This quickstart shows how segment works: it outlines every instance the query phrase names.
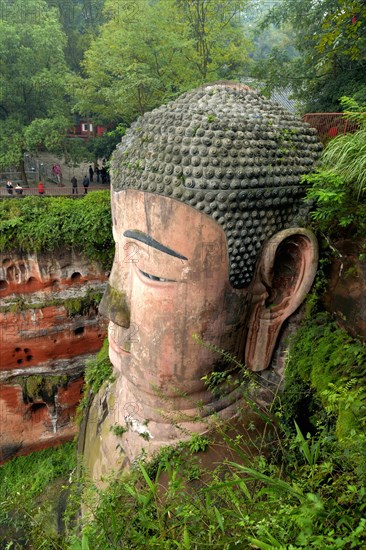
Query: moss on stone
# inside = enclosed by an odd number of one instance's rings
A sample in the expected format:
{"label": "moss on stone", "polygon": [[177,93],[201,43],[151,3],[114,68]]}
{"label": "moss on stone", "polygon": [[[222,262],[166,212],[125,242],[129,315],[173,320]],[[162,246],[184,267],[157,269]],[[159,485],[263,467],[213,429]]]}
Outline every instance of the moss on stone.
{"label": "moss on stone", "polygon": [[27,302],[24,296],[17,296],[15,302],[7,306],[0,306],[0,313],[4,314],[12,312],[13,313],[17,313],[22,311],[43,309],[47,307],[64,307],[66,310],[69,317],[73,317],[77,315],[88,315],[92,313],[96,313],[103,294],[90,288],[85,295],[75,298],[62,299],[58,298],[35,303]]}
{"label": "moss on stone", "polygon": [[24,402],[30,402],[42,400],[46,401],[53,398],[56,393],[58,388],[67,384],[68,380],[67,375],[32,375],[28,376],[14,377],[11,383],[20,385],[22,388]]}
{"label": "moss on stone", "polygon": [[128,328],[130,323],[130,314],[126,299],[126,294],[123,292],[117,290],[108,284],[105,292],[99,306],[99,310],[103,315],[103,313],[108,314],[108,318],[113,318],[115,323],[121,326]]}
{"label": "moss on stone", "polygon": [[73,317],[77,315],[88,315],[92,313],[97,313],[98,305],[102,297],[102,293],[91,290],[88,290],[85,296],[74,298],[67,299],[62,302],[62,305],[66,310],[69,317]]}

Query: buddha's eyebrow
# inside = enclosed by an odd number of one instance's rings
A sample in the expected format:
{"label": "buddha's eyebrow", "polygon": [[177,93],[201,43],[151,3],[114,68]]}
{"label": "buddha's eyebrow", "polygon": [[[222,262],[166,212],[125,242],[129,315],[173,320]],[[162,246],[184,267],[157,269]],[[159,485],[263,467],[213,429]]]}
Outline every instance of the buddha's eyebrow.
{"label": "buddha's eyebrow", "polygon": [[123,234],[125,237],[134,239],[145,244],[154,248],[162,252],[182,260],[187,260],[188,258],[177,252],[171,249],[160,243],[145,233],[138,230],[126,230]]}

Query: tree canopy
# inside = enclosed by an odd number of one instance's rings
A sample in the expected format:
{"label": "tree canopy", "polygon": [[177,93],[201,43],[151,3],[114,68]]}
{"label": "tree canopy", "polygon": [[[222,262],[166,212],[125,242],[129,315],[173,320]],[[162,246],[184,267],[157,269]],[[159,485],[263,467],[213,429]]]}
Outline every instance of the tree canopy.
{"label": "tree canopy", "polygon": [[[255,77],[266,84],[268,91],[277,86],[290,88],[308,111],[326,111],[339,110],[339,97],[352,96],[361,103],[366,102],[366,72],[364,67],[366,54],[366,0],[271,0],[263,4],[260,0],[75,0],[0,0],[0,126],[0,166],[21,165],[25,150],[33,152],[41,147],[77,159],[88,153],[83,143],[67,142],[65,136],[76,114],[113,129],[119,127],[118,134],[139,115],[202,83],[224,79],[240,80],[245,75]],[[100,140],[94,150],[106,148],[108,152],[117,138],[117,134]],[[259,18],[264,18],[260,28],[254,26]]]}
{"label": "tree canopy", "polygon": [[269,89],[279,85],[290,85],[298,99],[303,100],[308,111],[338,111],[340,107],[338,100],[343,95],[355,96],[361,103],[366,97],[366,76],[365,65],[366,43],[366,3],[362,0],[283,0],[272,8],[262,24],[262,28],[274,24],[278,26],[291,25],[294,35],[294,45],[299,54],[295,57],[289,56],[287,51],[274,47],[269,56],[257,66],[257,75],[266,82]]}
{"label": "tree canopy", "polygon": [[65,50],[65,59],[70,69],[77,72],[80,70],[80,64],[83,58],[85,50],[89,47],[92,39],[98,32],[99,27],[104,22],[103,11],[105,0],[46,0],[47,4],[51,7],[57,8],[61,25],[67,39]]}
{"label": "tree canopy", "polygon": [[77,108],[83,115],[92,114],[105,121],[125,121],[129,123],[137,116],[186,90],[209,80],[236,76],[242,64],[247,58],[248,42],[245,38],[240,23],[240,14],[249,0],[228,0],[224,3],[220,0],[154,0],[136,0],[132,3],[128,0],[106,0],[104,14],[106,21],[85,56],[84,67],[86,78],[80,79]]}
{"label": "tree canopy", "polygon": [[16,0],[11,3],[0,0],[0,7],[2,15],[0,22],[0,84],[1,88],[0,109],[1,128],[0,137],[0,166],[19,165],[26,150],[33,150],[41,143],[51,150],[57,148],[70,123],[68,113],[66,89],[68,69],[65,62],[64,51],[66,39],[59,22],[57,11],[48,7],[43,0]]}

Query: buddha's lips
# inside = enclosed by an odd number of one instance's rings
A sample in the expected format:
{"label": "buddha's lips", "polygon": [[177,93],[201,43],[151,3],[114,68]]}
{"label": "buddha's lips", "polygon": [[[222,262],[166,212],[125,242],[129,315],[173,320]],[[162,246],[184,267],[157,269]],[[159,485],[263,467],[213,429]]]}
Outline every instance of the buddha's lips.
{"label": "buddha's lips", "polygon": [[108,341],[109,339],[109,345],[115,353],[129,356],[130,354],[130,353],[117,344],[111,336],[109,335]]}

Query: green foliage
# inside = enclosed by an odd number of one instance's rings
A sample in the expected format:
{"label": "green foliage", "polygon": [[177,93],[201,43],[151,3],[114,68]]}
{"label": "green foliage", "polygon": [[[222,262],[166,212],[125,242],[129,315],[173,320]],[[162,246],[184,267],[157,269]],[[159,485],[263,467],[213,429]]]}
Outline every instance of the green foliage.
{"label": "green foliage", "polygon": [[80,66],[84,52],[90,44],[93,37],[98,31],[99,26],[103,23],[103,12],[104,0],[93,0],[92,2],[87,0],[75,0],[71,3],[60,0],[45,0],[50,7],[57,8],[58,12],[58,18],[67,37],[67,44],[65,50],[65,58],[70,69],[77,72],[80,71]]}
{"label": "green foliage", "polygon": [[[328,314],[319,313],[306,321],[293,338],[287,366],[285,391],[282,400],[282,421],[289,427],[294,418],[301,425],[308,412],[307,422],[303,427],[308,430],[315,431],[320,420],[334,425],[335,433],[342,449],[347,449],[347,454],[360,475],[366,476],[366,472],[361,456],[366,451],[364,434],[366,418],[366,395],[362,383],[366,373],[366,346],[353,339],[344,331],[335,326]],[[304,411],[304,401],[308,407]]]}
{"label": "green foliage", "polygon": [[[96,395],[104,383],[113,382],[113,366],[109,358],[109,345],[107,337],[104,341],[102,346],[96,357],[87,361],[85,366],[83,396],[77,408],[76,422],[79,426],[83,419],[84,412],[90,404],[93,395]],[[115,433],[124,428],[115,425],[111,430],[117,435],[122,435],[122,433]]]}
{"label": "green foliage", "polygon": [[[268,461],[262,456],[253,460],[251,468],[231,462],[210,470],[199,472],[201,481],[189,481],[192,467],[185,459],[179,460],[179,454],[162,449],[155,471],[141,463],[128,474],[112,480],[106,490],[99,490],[87,484],[83,498],[85,514],[81,535],[70,536],[68,548],[81,549],[83,544],[93,542],[93,549],[117,549],[123,545],[128,548],[244,548],[281,548],[285,549],[314,548],[321,550],[327,548],[361,548],[366,541],[364,511],[365,488],[340,455],[334,440],[331,446],[326,436],[320,436],[314,445],[298,430],[298,437],[284,441],[286,455],[281,456],[281,465]],[[303,451],[305,462],[296,453]],[[238,443],[230,441],[234,448]]]}
{"label": "green foliage", "polygon": [[84,64],[85,78],[76,78],[77,109],[83,114],[96,113],[101,121],[130,123],[139,115],[172,99],[182,92],[199,85],[208,80],[237,77],[242,64],[247,58],[248,43],[238,21],[240,12],[248,4],[247,0],[229,0],[225,2],[218,0],[157,0],[153,2],[146,0],[107,0],[105,4],[105,15],[106,21],[85,55]]}
{"label": "green foliage", "polygon": [[23,398],[28,401],[36,401],[40,399],[47,401],[50,397],[53,401],[57,388],[66,384],[67,382],[67,375],[56,376],[52,376],[30,375],[32,376],[23,377],[19,382],[23,388]]}
{"label": "green foliage", "polygon": [[[233,387],[233,385],[242,383],[246,379],[250,378],[250,374],[243,364],[235,357],[229,353],[214,345],[204,342],[197,334],[193,334],[194,341],[209,350],[219,355],[221,359],[221,362],[213,366],[213,370],[202,378],[209,390],[214,394],[220,394],[227,385]],[[240,380],[234,375],[240,372]]]}
{"label": "green foliage", "polygon": [[76,466],[76,452],[74,443],[69,443],[58,447],[36,452],[26,456],[16,458],[8,462],[0,468],[0,528],[1,532],[0,540],[4,548],[11,548],[15,550],[23,548],[36,548],[40,550],[57,549],[61,548],[62,541],[57,528],[57,524],[62,518],[62,499],[66,499],[65,489],[70,473]]}
{"label": "green foliage", "polygon": [[123,435],[124,433],[128,432],[128,427],[123,426],[118,424],[116,424],[110,427],[110,431],[116,436],[119,437]]}
{"label": "green foliage", "polygon": [[24,152],[28,150],[35,151],[41,145],[54,152],[59,151],[62,146],[63,139],[71,122],[67,91],[69,72],[65,62],[64,49],[66,45],[66,38],[59,23],[57,11],[46,4],[45,0],[15,0],[11,2],[0,0],[0,63],[1,67],[0,80],[1,97],[0,102],[0,117],[2,126],[0,136],[0,167],[18,166],[22,163]]}
{"label": "green foliage", "polygon": [[342,176],[331,170],[318,170],[317,172],[306,175],[302,177],[302,182],[309,185],[306,196],[314,205],[312,209],[311,216],[320,230],[328,234],[332,235],[342,227],[345,231],[348,229],[354,234],[356,230],[359,234],[363,234],[365,226],[365,220],[366,206],[358,200],[355,188],[348,184]]}
{"label": "green foliage", "polygon": [[341,106],[346,118],[350,119],[351,121],[355,122],[361,126],[366,123],[366,102],[360,104],[358,100],[354,97],[342,96],[340,99]]}
{"label": "green foliage", "polygon": [[[295,96],[302,104],[306,112],[330,112],[339,110],[339,98],[343,95],[353,95],[364,103],[366,96],[366,75],[363,67],[366,44],[364,28],[366,13],[366,4],[357,0],[324,0],[317,2],[310,0],[284,0],[276,2],[260,27],[270,29],[273,25],[281,30],[292,30],[293,38],[293,51],[289,52],[275,43],[265,59],[259,60],[256,67],[256,76],[265,82],[269,91],[277,86],[289,86]],[[298,53],[294,58],[293,52]]]}
{"label": "green foliage", "polygon": [[72,138],[66,138],[63,144],[63,148],[62,152],[65,160],[65,164],[76,167],[78,166],[87,159],[90,158],[88,143],[95,140],[90,140],[87,144],[82,138],[74,137]]}
{"label": "green foliage", "polygon": [[109,380],[112,380],[112,372],[113,368],[109,358],[109,348],[108,339],[104,339],[103,345],[96,358],[87,362],[84,376],[86,386],[84,391],[86,395],[89,389],[94,395],[98,392],[103,383]]}
{"label": "green foliage", "polygon": [[112,262],[114,247],[111,229],[110,199],[108,191],[95,191],[78,200],[61,197],[25,197],[21,200],[0,201],[0,251],[18,250],[33,253],[43,251],[53,251],[63,247],[74,248],[84,253],[91,260],[99,262],[106,269],[110,268]]}
{"label": "green foliage", "polygon": [[358,197],[363,194],[366,189],[365,175],[366,169],[366,125],[356,132],[338,136],[329,142],[323,154],[323,159],[324,166],[341,176],[344,180],[346,185],[351,186],[351,192]]}
{"label": "green foliage", "polygon": [[344,107],[348,109],[345,115],[360,124],[360,129],[356,132],[338,136],[334,139],[329,141],[322,154],[322,166],[317,172],[303,176],[302,182],[310,185],[307,191],[307,199],[313,202],[315,206],[311,215],[321,230],[331,235],[340,228],[350,230],[352,237],[355,232],[364,235],[366,210],[365,195],[366,185],[365,181],[366,163],[366,135],[365,114],[360,105],[353,98],[342,97],[341,101]]}
{"label": "green foliage", "polygon": [[[84,513],[77,526],[68,525],[67,537],[62,539],[45,536],[37,519],[23,525],[26,536],[40,548],[115,550],[122,548],[230,548],[334,549],[364,548],[366,541],[365,499],[366,495],[365,447],[366,397],[363,384],[366,368],[366,348],[333,325],[328,315],[313,310],[291,341],[285,376],[286,387],[277,413],[285,432],[271,444],[271,452],[264,455],[261,446],[250,440],[250,432],[233,438],[221,433],[221,443],[242,460],[214,464],[207,470],[202,467],[202,460],[210,451],[211,442],[206,435],[197,435],[173,447],[163,447],[151,462],[139,462],[126,474],[110,478],[105,489],[99,489],[85,479],[75,481],[73,511],[81,495]],[[316,417],[306,419],[308,410],[302,406],[297,411],[293,400],[288,399],[289,391],[293,397],[302,383],[306,383],[310,391],[307,399],[316,401]],[[97,391],[103,378],[91,370],[87,376],[87,383]],[[128,428],[116,424],[112,429],[117,436],[122,436]],[[276,422],[269,411],[267,423],[272,427]],[[107,356],[107,341],[99,359]],[[255,452],[248,452],[248,440]],[[13,489],[19,492],[19,484]]]}
{"label": "green foliage", "polygon": [[97,313],[98,306],[100,301],[102,297],[102,293],[95,291],[91,289],[88,289],[85,296],[77,298],[70,298],[63,301],[62,304],[67,311],[69,317],[73,317],[79,315],[90,315],[93,313]]}
{"label": "green foliage", "polygon": [[104,133],[103,136],[98,136],[93,139],[88,141],[87,146],[89,151],[95,159],[102,158],[109,158],[116,147],[125,133],[126,128],[123,124],[119,124],[114,130]]}
{"label": "green foliage", "polygon": [[189,450],[193,453],[196,453],[201,451],[205,451],[208,447],[210,443],[210,441],[208,437],[198,434],[193,434],[188,442],[188,446]]}
{"label": "green foliage", "polygon": [[103,294],[92,289],[88,289],[85,295],[81,297],[64,299],[60,298],[55,298],[35,303],[27,301],[24,295],[16,297],[14,301],[9,305],[0,306],[0,313],[15,312],[19,312],[27,310],[34,310],[41,309],[52,306],[65,308],[69,317],[73,317],[79,315],[89,316],[97,313],[98,306]]}
{"label": "green foliage", "polygon": [[[248,453],[249,431],[245,437],[228,437],[223,431],[222,442],[244,462],[220,463],[217,468],[202,469],[200,452],[210,450],[210,441],[204,436],[198,435],[173,447],[163,447],[151,462],[141,463],[127,475],[112,481],[104,492],[88,485],[83,500],[91,515],[85,517],[81,535],[70,536],[69,544],[76,550],[93,542],[93,548],[116,549],[124,545],[129,548],[198,548],[213,547],[230,549],[236,547],[299,549],[362,548],[366,542],[366,522],[364,518],[366,489],[365,452],[366,393],[362,384],[366,373],[366,348],[334,325],[327,314],[315,313],[314,308],[291,341],[286,370],[286,386],[277,414],[285,431],[277,442],[272,443],[272,453],[263,457],[261,447],[252,442],[257,454]],[[314,404],[304,407],[302,384],[308,388],[306,399]],[[268,412],[268,425],[273,426],[275,421]]]}

